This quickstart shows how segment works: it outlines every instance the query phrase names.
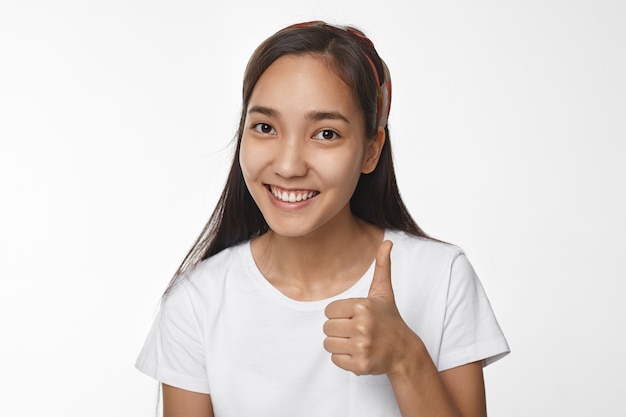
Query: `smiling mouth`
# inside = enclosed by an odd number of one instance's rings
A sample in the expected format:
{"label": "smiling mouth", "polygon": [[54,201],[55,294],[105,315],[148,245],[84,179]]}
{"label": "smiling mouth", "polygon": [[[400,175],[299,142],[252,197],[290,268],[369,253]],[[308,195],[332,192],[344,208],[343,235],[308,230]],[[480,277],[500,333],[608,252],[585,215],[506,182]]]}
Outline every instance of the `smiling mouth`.
{"label": "smiling mouth", "polygon": [[272,185],[268,185],[267,187],[274,197],[279,200],[285,202],[289,202],[293,203],[307,200],[315,196],[320,193],[318,191],[304,190],[288,190],[282,189]]}

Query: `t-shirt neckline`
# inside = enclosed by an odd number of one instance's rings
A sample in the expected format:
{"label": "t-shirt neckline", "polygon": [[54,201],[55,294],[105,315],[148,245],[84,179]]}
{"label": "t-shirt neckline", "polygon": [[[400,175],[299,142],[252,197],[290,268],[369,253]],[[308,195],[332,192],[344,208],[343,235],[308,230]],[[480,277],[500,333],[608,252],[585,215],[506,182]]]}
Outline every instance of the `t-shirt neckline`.
{"label": "t-shirt neckline", "polygon": [[[354,284],[344,291],[331,297],[323,299],[308,301],[297,300],[289,297],[283,293],[270,283],[261,272],[255,262],[252,253],[250,241],[248,241],[243,245],[242,262],[243,266],[248,270],[248,275],[253,283],[263,294],[292,309],[302,311],[318,311],[322,310],[330,303],[336,300],[351,298],[366,297],[372,280],[376,261],[374,259],[366,271]],[[386,229],[384,233],[383,241],[389,238]]]}

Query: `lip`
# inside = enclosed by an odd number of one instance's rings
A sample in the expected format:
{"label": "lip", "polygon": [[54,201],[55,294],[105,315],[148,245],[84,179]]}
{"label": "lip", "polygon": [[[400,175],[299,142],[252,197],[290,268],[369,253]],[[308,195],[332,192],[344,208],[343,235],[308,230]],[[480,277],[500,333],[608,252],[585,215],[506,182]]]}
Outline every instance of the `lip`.
{"label": "lip", "polygon": [[[319,191],[310,189],[290,188],[286,188],[271,184],[264,184],[271,201],[276,207],[291,209],[295,209],[303,207],[311,203],[319,193]],[[283,198],[278,198],[276,194],[280,194]]]}

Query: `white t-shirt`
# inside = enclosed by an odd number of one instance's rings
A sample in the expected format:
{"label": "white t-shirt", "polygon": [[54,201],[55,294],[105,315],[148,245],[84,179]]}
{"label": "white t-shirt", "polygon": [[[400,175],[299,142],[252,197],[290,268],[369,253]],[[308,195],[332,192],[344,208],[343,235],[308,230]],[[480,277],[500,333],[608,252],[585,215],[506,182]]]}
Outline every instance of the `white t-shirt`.
{"label": "white t-shirt", "polygon": [[[345,298],[366,297],[373,277],[374,263],[358,282],[343,293],[325,300],[302,302],[288,298],[269,283],[258,270],[251,254],[250,243],[246,242],[227,249],[200,263],[164,300],[136,364],[139,370],[166,384],[195,392],[210,393],[215,414],[220,417],[265,416],[336,416],[346,417],[401,416],[387,376],[357,376],[334,365],[323,345],[324,308],[332,301]],[[480,360],[488,364],[507,354],[509,349],[480,282],[464,254],[454,246],[387,230],[384,238],[394,242],[391,254],[391,274],[396,304],[405,322],[420,336],[439,371]]]}

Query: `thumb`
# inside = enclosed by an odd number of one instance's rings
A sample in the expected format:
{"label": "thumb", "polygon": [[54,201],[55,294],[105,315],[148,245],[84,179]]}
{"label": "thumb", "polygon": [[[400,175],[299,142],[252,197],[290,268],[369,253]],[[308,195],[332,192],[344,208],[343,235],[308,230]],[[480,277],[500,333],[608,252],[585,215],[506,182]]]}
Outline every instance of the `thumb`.
{"label": "thumb", "polygon": [[377,252],[374,275],[368,294],[368,298],[376,297],[393,298],[393,291],[391,281],[391,265],[390,254],[393,244],[390,240],[385,240],[379,247]]}

